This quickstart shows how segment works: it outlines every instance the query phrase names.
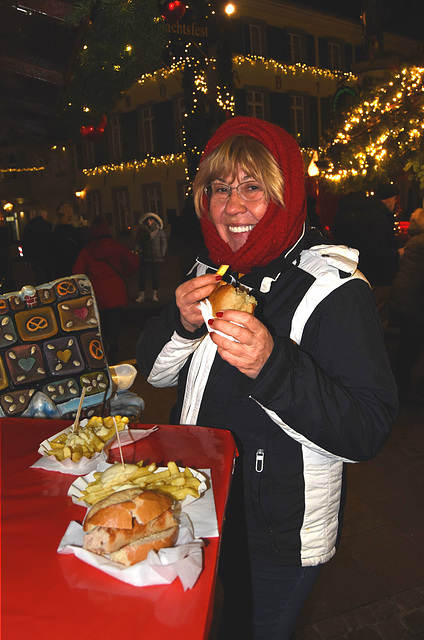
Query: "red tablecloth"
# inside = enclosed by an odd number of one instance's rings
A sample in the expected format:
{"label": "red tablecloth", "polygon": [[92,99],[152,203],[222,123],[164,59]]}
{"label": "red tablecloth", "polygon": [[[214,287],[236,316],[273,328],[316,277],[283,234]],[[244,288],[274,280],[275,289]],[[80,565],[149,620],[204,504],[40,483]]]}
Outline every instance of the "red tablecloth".
{"label": "red tablecloth", "polygon": [[[123,583],[101,572],[70,555],[59,555],[56,550],[70,520],[82,521],[86,509],[73,503],[66,493],[75,476],[29,468],[39,458],[38,447],[40,441],[70,425],[61,421],[7,418],[1,418],[0,423],[1,451],[1,483],[2,640],[19,640],[23,638],[72,640],[93,638],[117,640],[128,637],[181,640],[207,639],[212,616],[219,544],[219,538],[207,538],[204,550],[204,568],[194,588],[184,592],[179,579],[170,585],[139,588]],[[193,426],[160,425],[155,433],[123,449],[125,462],[141,460],[162,463],[173,460],[185,466],[211,469],[218,524],[221,530],[236,450],[232,435],[226,431]],[[118,449],[111,451],[110,461],[120,459]],[[149,428],[154,425],[137,425],[141,428]]]}

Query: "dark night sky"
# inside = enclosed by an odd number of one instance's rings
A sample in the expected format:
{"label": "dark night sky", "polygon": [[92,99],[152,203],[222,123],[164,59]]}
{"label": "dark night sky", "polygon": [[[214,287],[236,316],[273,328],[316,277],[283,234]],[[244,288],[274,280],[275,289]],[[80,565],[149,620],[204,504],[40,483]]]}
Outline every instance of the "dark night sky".
{"label": "dark night sky", "polygon": [[[424,40],[424,0],[381,0],[383,25],[385,29],[401,35],[405,35]],[[362,6],[362,0],[306,0],[301,4],[305,4],[315,8],[347,17],[351,19],[360,21],[360,17]]]}

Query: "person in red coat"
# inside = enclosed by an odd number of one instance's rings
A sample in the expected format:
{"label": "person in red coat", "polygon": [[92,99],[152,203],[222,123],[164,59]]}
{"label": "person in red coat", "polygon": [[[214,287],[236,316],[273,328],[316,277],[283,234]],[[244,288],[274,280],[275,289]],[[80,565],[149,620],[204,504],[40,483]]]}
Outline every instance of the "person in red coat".
{"label": "person in red coat", "polygon": [[123,308],[129,303],[126,279],[139,267],[139,258],[123,244],[112,237],[109,226],[105,220],[97,216],[92,221],[90,229],[90,240],[80,252],[73,268],[73,274],[85,274],[91,281],[99,310],[101,331],[109,364],[116,364],[118,356],[118,338],[122,321]]}

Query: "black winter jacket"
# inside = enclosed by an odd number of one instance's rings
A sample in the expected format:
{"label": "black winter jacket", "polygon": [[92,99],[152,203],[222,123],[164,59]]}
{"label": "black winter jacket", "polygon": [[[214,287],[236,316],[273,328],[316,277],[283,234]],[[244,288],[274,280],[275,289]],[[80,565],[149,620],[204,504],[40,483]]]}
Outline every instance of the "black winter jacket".
{"label": "black winter jacket", "polygon": [[[273,352],[257,378],[253,381],[221,359],[204,326],[192,335],[182,327],[175,301],[156,319],[147,326],[137,345],[137,361],[150,383],[159,387],[179,385],[178,401],[173,410],[172,421],[177,424],[194,424],[232,430],[241,454],[236,469],[235,487],[244,486],[244,507],[251,560],[268,564],[312,566],[325,562],[335,554],[342,508],[344,462],[372,459],[386,440],[397,412],[396,389],[385,349],[373,294],[367,282],[356,269],[357,252],[343,247],[321,245],[308,249],[311,239],[305,236],[293,249],[264,268],[255,268],[239,281],[252,288],[259,301],[256,315],[268,328],[276,341]],[[192,277],[218,268],[205,260],[198,259]],[[237,504],[243,505],[241,494]]]}

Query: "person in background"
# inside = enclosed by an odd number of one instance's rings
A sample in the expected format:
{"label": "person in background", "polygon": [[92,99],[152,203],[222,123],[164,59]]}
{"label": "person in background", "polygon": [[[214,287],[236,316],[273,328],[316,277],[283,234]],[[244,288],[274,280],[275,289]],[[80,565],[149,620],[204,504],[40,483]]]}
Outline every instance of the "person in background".
{"label": "person in background", "polygon": [[156,213],[148,213],[140,217],[135,242],[135,249],[140,257],[139,280],[139,294],[135,302],[140,303],[145,302],[146,283],[149,272],[151,273],[152,285],[152,301],[159,302],[158,293],[160,282],[160,267],[163,262],[167,248],[167,241],[165,233],[163,229],[163,221]]}
{"label": "person in background", "polygon": [[343,197],[340,202],[340,206],[335,218],[332,231],[336,241],[359,250],[359,268],[371,285],[376,299],[383,331],[387,330],[389,323],[389,305],[390,289],[399,267],[399,259],[403,252],[403,248],[398,250],[394,227],[394,211],[399,193],[399,189],[396,185],[390,183],[377,185],[374,195],[367,196],[361,192],[355,192]]}
{"label": "person in background", "polygon": [[173,223],[168,242],[168,250],[178,257],[181,279],[184,280],[188,272],[191,268],[195,259],[203,245],[203,237],[201,232],[200,223],[196,213],[192,193],[186,197],[186,198],[181,214]]}
{"label": "person in background", "polygon": [[23,230],[22,239],[23,256],[26,262],[30,264],[35,276],[36,284],[39,285],[47,282],[51,279],[52,273],[52,264],[50,250],[52,228],[52,224],[48,220],[48,212],[44,209],[39,209],[35,211]]}
{"label": "person in background", "polygon": [[13,265],[11,253],[11,248],[12,244],[9,229],[5,224],[0,224],[0,295],[16,290],[16,284],[13,269]]}
{"label": "person in background", "polygon": [[[192,188],[206,248],[166,309],[147,322],[137,344],[137,363],[150,384],[157,387],[178,385],[178,396],[170,419],[173,424],[196,424],[209,428],[230,429],[240,454],[236,461],[223,532],[219,569],[224,592],[220,639],[287,640],[322,565],[332,559],[338,545],[345,493],[345,463],[371,459],[386,441],[397,413],[397,397],[372,290],[357,268],[357,250],[332,245],[322,237],[316,246],[306,216],[305,182],[302,155],[296,141],[282,128],[252,117],[233,117],[220,126],[207,144]],[[224,308],[206,322],[198,305],[221,283],[220,265],[230,265],[224,279],[247,289],[259,301],[254,315]]]}
{"label": "person in background", "polygon": [[79,253],[84,244],[84,240],[82,230],[74,225],[75,218],[73,209],[71,204],[65,202],[58,206],[57,211],[56,223],[51,236],[51,247],[53,278],[58,278],[65,277],[72,274],[72,270]]}
{"label": "person in background", "polygon": [[391,292],[391,306],[398,319],[400,330],[395,359],[395,367],[400,399],[405,400],[424,402],[424,389],[415,389],[412,383],[412,372],[414,365],[418,363],[424,352],[424,209],[418,208],[411,215],[408,231],[410,238],[404,247],[404,252],[398,273],[394,281]]}
{"label": "person in background", "polygon": [[73,267],[73,274],[85,274],[91,281],[99,310],[101,331],[109,364],[116,364],[118,360],[118,341],[122,323],[123,308],[129,303],[126,278],[136,271],[139,265],[139,258],[123,244],[112,237],[107,222],[97,215],[91,222],[90,233],[91,240],[81,250]]}

